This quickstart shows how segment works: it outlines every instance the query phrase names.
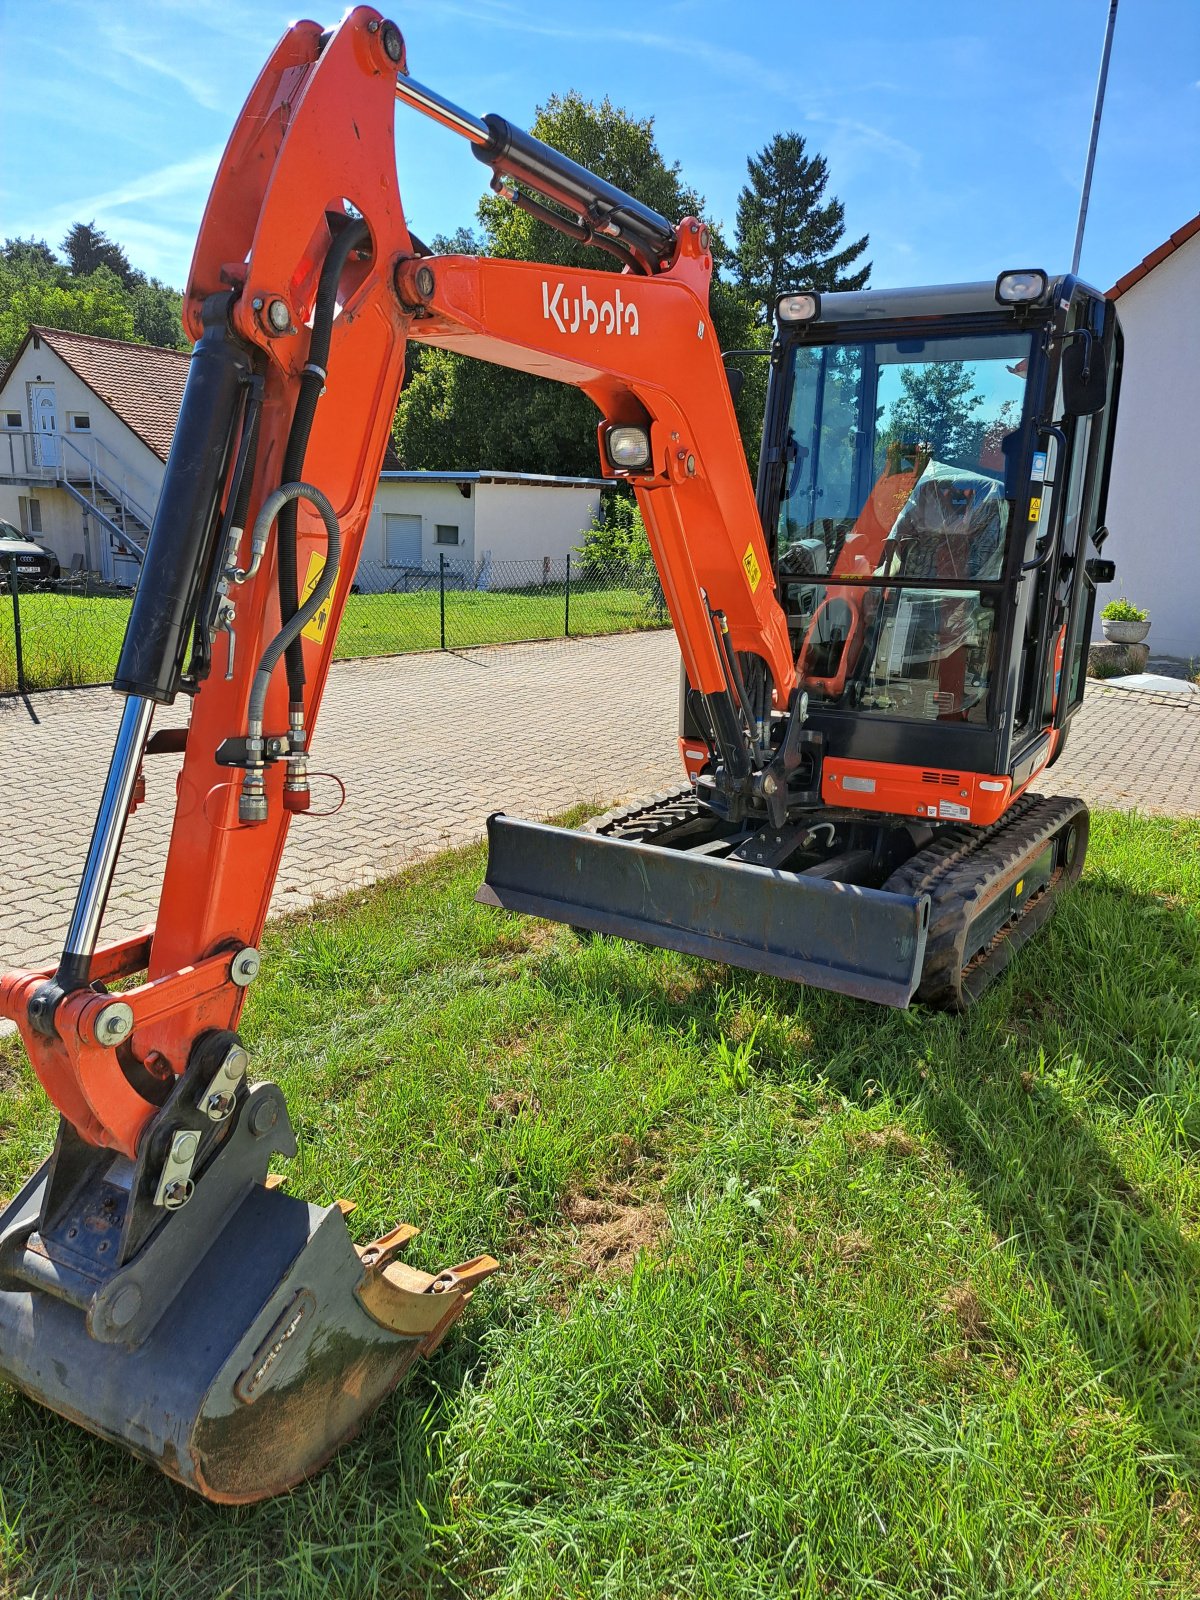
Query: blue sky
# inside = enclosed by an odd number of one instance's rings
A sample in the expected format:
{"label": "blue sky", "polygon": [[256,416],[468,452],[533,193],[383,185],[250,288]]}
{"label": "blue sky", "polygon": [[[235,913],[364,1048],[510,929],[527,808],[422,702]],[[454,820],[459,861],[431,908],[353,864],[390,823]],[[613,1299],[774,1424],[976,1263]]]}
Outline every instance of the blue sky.
{"label": "blue sky", "polygon": [[[700,0],[601,6],[538,0],[430,0],[392,13],[407,37],[411,74],[479,115],[493,110],[524,126],[548,94],[573,88],[655,118],[659,146],[706,198],[708,217],[731,229],[746,158],[779,130],[798,129],[825,155],[852,234],[870,233],[876,286],[990,277],[1003,267],[1031,265],[1063,270],[1069,263],[1107,0],[924,0],[828,0],[817,6]],[[0,0],[0,234],[40,235],[57,244],[73,220],[92,220],[124,244],[135,265],[182,286],[207,192],[230,126],[264,58],[292,15],[273,0],[55,0]],[[1122,0],[1081,271],[1104,288],[1197,212],[1200,196],[1200,0]],[[398,106],[397,137],[401,190],[413,229],[426,237],[472,220],[485,175],[462,140]],[[333,8],[308,13],[335,22]]]}

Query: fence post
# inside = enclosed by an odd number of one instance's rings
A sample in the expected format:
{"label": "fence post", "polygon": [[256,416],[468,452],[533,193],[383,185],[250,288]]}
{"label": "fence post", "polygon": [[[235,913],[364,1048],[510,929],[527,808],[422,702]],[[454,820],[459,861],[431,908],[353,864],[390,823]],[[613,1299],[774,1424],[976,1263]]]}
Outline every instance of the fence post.
{"label": "fence post", "polygon": [[564,632],[564,637],[570,637],[570,609],[571,587],[571,553],[568,552],[566,558],[565,601]]}
{"label": "fence post", "polygon": [[24,671],[22,636],[18,585],[15,556],[10,555],[7,562],[12,601],[14,634],[14,647],[18,693],[23,696],[27,693]]}
{"label": "fence post", "polygon": [[442,650],[446,650],[445,599],[445,576],[446,560],[444,552],[439,552],[439,597],[440,619],[440,646]]}

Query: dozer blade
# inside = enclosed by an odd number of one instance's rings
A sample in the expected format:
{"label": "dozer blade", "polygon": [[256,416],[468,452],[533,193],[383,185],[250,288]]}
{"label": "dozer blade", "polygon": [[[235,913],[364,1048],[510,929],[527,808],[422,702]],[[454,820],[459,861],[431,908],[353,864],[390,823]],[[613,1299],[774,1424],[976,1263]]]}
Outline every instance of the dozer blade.
{"label": "dozer blade", "polygon": [[138,1455],[214,1502],[254,1502],[291,1487],[323,1465],[420,1356],[432,1350],[462,1311],[475,1283],[497,1267],[487,1256],[435,1277],[398,1263],[397,1252],[417,1230],[404,1227],[365,1249],[353,1245],[340,1208],[312,1206],[263,1183],[270,1153],[295,1150],[281,1095],[272,1085],[259,1085],[242,1100],[235,1126],[197,1183],[188,1207],[168,1215],[157,1232],[125,1265],[110,1270],[135,1184],[129,1184],[130,1164],[111,1158],[87,1177],[56,1216],[40,1222],[55,1163],[67,1159],[70,1133],[64,1128],[54,1155],[0,1217],[0,1375],[42,1404]]}
{"label": "dozer blade", "polygon": [[796,981],[893,1006],[907,1007],[920,981],[929,913],[928,896],[890,893],[753,865],[519,820],[499,814],[488,818],[488,865],[478,901]]}

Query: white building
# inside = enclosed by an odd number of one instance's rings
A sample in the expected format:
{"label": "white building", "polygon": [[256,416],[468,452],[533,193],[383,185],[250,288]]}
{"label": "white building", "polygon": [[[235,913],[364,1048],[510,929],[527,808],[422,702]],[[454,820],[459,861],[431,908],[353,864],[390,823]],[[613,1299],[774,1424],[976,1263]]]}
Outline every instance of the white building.
{"label": "white building", "polygon": [[[0,515],[55,552],[64,571],[88,570],[116,583],[134,583],[155,509],[184,390],[189,353],[35,326],[0,380]],[[523,587],[561,575],[598,511],[604,480],[498,472],[403,472],[389,450],[366,535],[356,585],[365,592],[436,586],[444,557],[446,579],[458,587]]]}
{"label": "white building", "polygon": [[365,591],[422,586],[443,566],[453,582],[479,588],[528,586],[543,580],[562,580],[568,557],[581,546],[584,534],[599,511],[603,479],[559,477],[483,470],[474,472],[383,471],[356,575],[359,588]]}
{"label": "white building", "polygon": [[1200,661],[1200,504],[1192,479],[1200,404],[1200,215],[1196,216],[1124,276],[1110,289],[1125,335],[1125,354],[1107,516],[1111,536],[1103,551],[1117,562],[1116,583],[1100,599],[1122,595],[1151,613],[1151,654]]}

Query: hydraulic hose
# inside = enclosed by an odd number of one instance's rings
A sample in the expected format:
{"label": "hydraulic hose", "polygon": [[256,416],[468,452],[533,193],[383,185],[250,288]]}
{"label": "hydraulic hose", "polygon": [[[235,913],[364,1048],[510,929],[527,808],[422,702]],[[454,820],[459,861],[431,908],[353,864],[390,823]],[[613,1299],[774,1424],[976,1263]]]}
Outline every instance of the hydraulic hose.
{"label": "hydraulic hose", "polygon": [[[299,392],[282,466],[284,486],[295,486],[302,478],[304,461],[317,403],[325,387],[338,285],[349,255],[370,237],[365,221],[358,219],[349,222],[333,238],[321,270],[315,304],[308,359],[300,379]],[[295,495],[280,513],[277,561],[280,613],[285,625],[295,617],[299,608]],[[298,627],[286,643],[289,698],[293,703],[302,699],[305,675]]]}
{"label": "hydraulic hose", "polygon": [[305,602],[283,624],[279,632],[264,649],[252,686],[248,711],[248,734],[254,738],[256,725],[260,736],[266,695],[272,673],[280,658],[293,643],[297,643],[302,630],[318,611],[331,592],[336,579],[340,554],[340,529],[333,507],[324,493],[311,484],[290,481],[274,491],[262,505],[253,531],[252,546],[266,540],[271,523],[288,507],[305,498],[319,512],[327,534],[327,551],[325,564],[315,587]]}
{"label": "hydraulic hose", "polygon": [[[239,799],[239,820],[247,824],[267,819],[263,725],[265,703],[271,677],[282,656],[293,645],[299,646],[300,633],[332,593],[340,560],[340,531],[335,511],[324,493],[311,484],[290,481],[274,491],[262,504],[252,532],[252,550],[261,551],[265,546],[272,523],[299,500],[307,500],[318,511],[325,528],[327,540],[325,565],[311,594],[284,624],[263,651],[253,682],[247,712],[246,770]],[[302,719],[291,718],[302,734]]]}

